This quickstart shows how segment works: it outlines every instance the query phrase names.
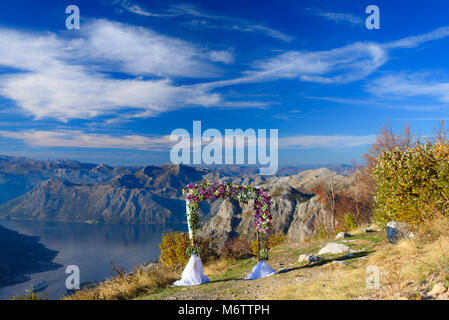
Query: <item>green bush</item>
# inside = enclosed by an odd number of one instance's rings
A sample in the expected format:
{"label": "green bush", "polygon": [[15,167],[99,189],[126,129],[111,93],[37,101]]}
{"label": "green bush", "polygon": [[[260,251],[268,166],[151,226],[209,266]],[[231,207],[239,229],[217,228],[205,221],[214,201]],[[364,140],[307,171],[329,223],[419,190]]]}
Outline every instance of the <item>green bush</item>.
{"label": "green bush", "polygon": [[439,142],[434,144],[428,143],[418,143],[403,150],[397,148],[390,151],[383,151],[380,155],[372,173],[377,183],[377,189],[375,195],[376,202],[373,215],[375,222],[385,225],[388,221],[392,220],[416,224],[427,219],[432,219],[438,212],[446,216],[449,193],[449,144]]}
{"label": "green bush", "polygon": [[349,231],[353,230],[357,228],[357,224],[354,215],[351,213],[346,213],[344,217],[344,221],[345,231]]}

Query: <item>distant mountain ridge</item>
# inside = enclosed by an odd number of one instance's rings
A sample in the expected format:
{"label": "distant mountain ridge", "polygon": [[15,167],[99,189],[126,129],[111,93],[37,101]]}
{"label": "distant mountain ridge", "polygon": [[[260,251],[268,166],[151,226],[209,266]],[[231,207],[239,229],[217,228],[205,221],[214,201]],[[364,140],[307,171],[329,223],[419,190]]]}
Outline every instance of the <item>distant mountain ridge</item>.
{"label": "distant mountain ridge", "polygon": [[75,183],[96,183],[106,181],[117,175],[122,174],[133,173],[139,169],[128,167],[112,167],[101,164],[83,163],[71,160],[52,160],[44,161],[21,157],[15,157],[0,155],[0,204],[22,195],[26,192],[32,189],[42,182],[49,179],[63,179]]}
{"label": "distant mountain ridge", "polygon": [[[314,191],[317,186],[327,184],[331,178],[337,190],[348,189],[351,183],[351,176],[340,174],[327,168],[299,170],[294,174],[268,177],[258,175],[252,168],[236,166],[207,168],[168,164],[160,166],[148,166],[140,168],[112,167],[104,165],[88,164],[68,160],[60,161],[41,161],[23,158],[0,157],[0,189],[14,190],[3,198],[4,203],[0,205],[0,217],[11,219],[29,219],[63,221],[108,223],[157,224],[185,223],[185,201],[181,191],[188,183],[197,183],[205,179],[216,182],[229,182],[235,184],[251,184],[269,187],[273,195],[273,211],[275,231],[289,233],[295,228],[294,237],[301,233],[300,238],[314,233],[318,227],[311,224],[308,220],[325,221],[329,214],[316,198]],[[247,232],[251,232],[252,210],[251,205],[243,206],[220,200],[209,203],[201,203],[201,215],[205,231],[218,237],[225,237]],[[347,173],[350,167],[341,167],[343,173]],[[301,204],[314,203],[305,207]]]}

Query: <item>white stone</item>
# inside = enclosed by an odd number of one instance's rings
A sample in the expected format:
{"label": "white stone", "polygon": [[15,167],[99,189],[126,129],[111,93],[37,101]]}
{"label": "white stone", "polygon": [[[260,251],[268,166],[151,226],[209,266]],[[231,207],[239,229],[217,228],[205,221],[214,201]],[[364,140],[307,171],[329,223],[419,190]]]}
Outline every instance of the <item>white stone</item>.
{"label": "white stone", "polygon": [[318,252],[318,255],[329,254],[337,254],[344,253],[350,251],[350,248],[347,246],[341,243],[332,242],[330,243],[329,243]]}
{"label": "white stone", "polygon": [[298,261],[299,263],[306,262],[310,263],[320,261],[324,259],[322,257],[316,256],[312,254],[303,254],[299,256]]}
{"label": "white stone", "polygon": [[347,238],[352,236],[353,235],[343,232],[341,232],[336,235],[336,239],[342,239]]}

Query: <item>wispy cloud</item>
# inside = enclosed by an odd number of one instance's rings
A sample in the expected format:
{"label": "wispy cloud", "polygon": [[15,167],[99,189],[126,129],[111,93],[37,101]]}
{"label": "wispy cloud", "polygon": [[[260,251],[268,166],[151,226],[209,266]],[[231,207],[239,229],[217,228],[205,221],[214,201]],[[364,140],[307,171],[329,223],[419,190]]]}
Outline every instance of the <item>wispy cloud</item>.
{"label": "wispy cloud", "polygon": [[[198,19],[202,19],[200,24],[198,20],[194,20],[194,25],[206,28],[218,28],[226,30],[232,30],[244,32],[258,32],[272,38],[278,39],[285,42],[290,42],[294,38],[278,30],[262,25],[248,22],[228,16],[212,14],[205,12],[194,6],[189,4],[169,4],[161,5],[158,9],[154,11],[144,8],[133,1],[127,0],[117,0],[112,2],[112,4],[116,5],[129,12],[143,16],[162,18],[185,17]],[[222,23],[220,24],[208,23],[211,21],[217,21]]]}
{"label": "wispy cloud", "polygon": [[412,48],[416,47],[422,44],[428,42],[446,38],[449,36],[449,26],[444,26],[427,33],[419,35],[407,37],[397,40],[385,43],[383,46],[384,49],[391,49]]}
{"label": "wispy cloud", "polygon": [[363,42],[356,42],[345,46],[324,51],[288,51],[270,58],[254,62],[251,69],[243,73],[241,77],[228,80],[222,80],[203,84],[207,87],[221,87],[239,84],[272,81],[283,79],[296,79],[307,82],[324,83],[348,83],[364,79],[372,74],[389,61],[391,55],[397,50],[416,47],[424,43],[449,37],[449,27],[442,27],[428,33],[385,43]]}
{"label": "wispy cloud", "polygon": [[244,72],[242,76],[234,79],[212,82],[204,84],[204,86],[213,87],[220,87],[238,84],[260,82],[273,81],[281,79],[296,79],[307,82],[326,83],[346,83],[364,79],[388,61],[388,54],[380,45],[373,43],[358,42],[347,46],[326,51],[289,51],[265,60],[260,60],[253,63],[252,69]]}
{"label": "wispy cloud", "polygon": [[129,0],[114,0],[109,2],[109,4],[115,5],[119,6],[122,10],[125,10],[138,15],[149,17],[170,17],[177,16],[180,14],[172,13],[155,13],[143,8],[143,7]]}
{"label": "wispy cloud", "polygon": [[170,142],[169,136],[164,136],[150,137],[139,135],[130,135],[116,136],[103,134],[87,133],[75,130],[53,131],[28,130],[19,132],[5,131],[0,131],[0,136],[21,140],[30,145],[41,147],[55,147],[78,148],[108,149],[141,150],[164,151],[169,146]]}
{"label": "wispy cloud", "polygon": [[[165,135],[151,136],[151,137],[140,135],[125,135],[117,136],[105,134],[91,133],[86,133],[79,130],[62,130],[56,131],[34,130],[26,130],[22,131],[0,131],[0,136],[20,140],[31,146],[46,147],[82,148],[97,149],[112,149],[158,151],[166,152],[173,145],[173,141],[170,141],[170,136]],[[279,149],[302,149],[325,148],[348,148],[367,145],[375,141],[376,135],[355,136],[353,135],[300,135],[281,138],[279,140]],[[213,142],[203,141],[200,143],[204,146],[211,143],[217,146],[224,147],[224,135],[221,139],[215,139]],[[234,145],[235,149],[243,146],[238,146]],[[189,147],[189,143],[184,146]]]}
{"label": "wispy cloud", "polygon": [[313,15],[318,16],[326,20],[335,22],[336,23],[344,22],[354,26],[359,26],[364,24],[364,20],[360,17],[352,14],[346,13],[333,12],[323,11],[319,9],[313,8],[306,8],[306,9],[309,13]]}
{"label": "wispy cloud", "polygon": [[374,80],[366,87],[369,92],[375,96],[386,97],[390,99],[399,99],[416,98],[421,97],[429,99],[430,98],[440,103],[449,103],[449,81],[438,81],[429,79],[430,76],[422,73],[412,74],[401,73],[401,74],[388,75],[377,78]]}
{"label": "wispy cloud", "polygon": [[[113,115],[120,110],[130,108],[139,109],[135,116],[146,117],[153,116],[172,110],[194,106],[210,107],[215,106],[231,106],[239,101],[230,101],[204,87],[192,85],[180,85],[176,83],[175,78],[196,78],[217,76],[221,71],[212,63],[231,63],[233,59],[232,51],[206,50],[195,46],[185,41],[161,35],[152,30],[104,20],[92,20],[84,26],[79,38],[69,40],[52,33],[40,33],[26,32],[9,29],[0,29],[0,65],[23,71],[1,75],[0,94],[14,101],[25,113],[38,119],[47,118],[55,118],[65,121],[69,119],[88,119],[103,115]],[[111,77],[106,73],[119,71],[127,75],[125,79]],[[254,102],[241,101],[241,106],[251,106]]]}
{"label": "wispy cloud", "polygon": [[323,148],[347,148],[368,145],[372,143],[376,140],[376,135],[364,135],[360,136],[354,135],[301,135],[295,136],[287,137],[279,139],[279,145],[281,149],[300,149]]}

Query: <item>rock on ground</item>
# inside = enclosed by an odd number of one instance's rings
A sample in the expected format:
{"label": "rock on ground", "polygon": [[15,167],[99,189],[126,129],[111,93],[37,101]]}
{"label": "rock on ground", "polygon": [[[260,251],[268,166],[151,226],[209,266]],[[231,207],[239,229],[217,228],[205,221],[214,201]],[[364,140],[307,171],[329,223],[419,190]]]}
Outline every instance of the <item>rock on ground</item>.
{"label": "rock on ground", "polygon": [[318,255],[327,254],[337,254],[344,253],[350,251],[350,248],[347,246],[341,243],[332,242],[330,243],[329,243],[318,252]]}
{"label": "rock on ground", "polygon": [[352,236],[351,234],[343,232],[341,232],[336,235],[336,239],[342,239],[347,238]]}
{"label": "rock on ground", "polygon": [[316,256],[312,254],[303,254],[299,256],[298,261],[299,263],[306,262],[310,263],[320,261],[324,259],[322,257]]}
{"label": "rock on ground", "polygon": [[407,223],[391,221],[387,224],[386,228],[387,234],[387,238],[390,243],[394,243],[400,239],[405,238],[412,238],[416,235],[409,231]]}

